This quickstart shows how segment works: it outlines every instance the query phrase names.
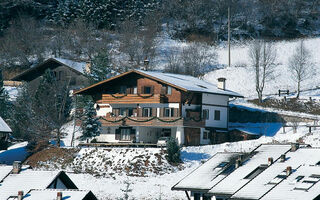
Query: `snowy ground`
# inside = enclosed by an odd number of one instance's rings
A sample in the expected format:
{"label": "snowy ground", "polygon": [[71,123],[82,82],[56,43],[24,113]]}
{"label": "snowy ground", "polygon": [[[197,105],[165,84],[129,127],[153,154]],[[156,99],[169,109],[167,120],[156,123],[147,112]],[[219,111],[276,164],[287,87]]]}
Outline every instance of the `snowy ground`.
{"label": "snowy ground", "polygon": [[293,133],[292,128],[286,128],[286,133],[283,133],[281,128],[274,137],[263,136],[257,140],[253,140],[230,143],[225,143],[217,145],[211,145],[191,147],[186,147],[182,149],[182,154],[181,156],[185,167],[182,171],[177,171],[163,175],[156,175],[154,174],[148,177],[137,177],[122,175],[114,175],[113,178],[108,178],[96,177],[86,174],[76,174],[70,173],[70,176],[81,189],[90,189],[101,199],[115,199],[123,196],[124,192],[121,190],[125,188],[125,181],[129,181],[132,192],[129,193],[130,198],[141,199],[159,199],[161,195],[161,199],[185,199],[185,195],[183,192],[175,191],[171,191],[171,187],[181,179],[192,171],[201,164],[202,161],[206,160],[216,153],[219,152],[247,152],[251,151],[256,147],[263,143],[288,143],[300,141],[315,147],[320,147],[320,129],[314,130],[313,134],[308,134],[308,128],[303,126],[298,128],[297,133]]}
{"label": "snowy ground", "polygon": [[20,142],[22,143],[18,143],[11,146],[6,150],[0,151],[0,164],[11,164],[15,161],[24,161],[28,155],[28,154],[25,147],[27,146],[28,142]]}

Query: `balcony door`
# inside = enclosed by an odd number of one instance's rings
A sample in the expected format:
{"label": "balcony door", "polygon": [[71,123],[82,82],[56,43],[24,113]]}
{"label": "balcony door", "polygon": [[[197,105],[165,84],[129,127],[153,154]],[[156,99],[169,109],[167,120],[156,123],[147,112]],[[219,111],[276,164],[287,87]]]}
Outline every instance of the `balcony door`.
{"label": "balcony door", "polygon": [[120,129],[120,140],[125,141],[129,141],[130,139],[131,129],[125,128],[124,129]]}

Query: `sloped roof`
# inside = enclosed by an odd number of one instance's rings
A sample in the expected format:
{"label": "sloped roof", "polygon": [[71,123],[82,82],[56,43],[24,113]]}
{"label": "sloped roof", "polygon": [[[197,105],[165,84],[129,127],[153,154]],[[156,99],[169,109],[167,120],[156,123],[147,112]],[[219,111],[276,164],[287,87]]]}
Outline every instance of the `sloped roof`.
{"label": "sloped roof", "polygon": [[185,91],[195,92],[208,93],[223,95],[234,97],[243,97],[243,96],[237,93],[230,90],[226,90],[218,89],[216,85],[213,84],[203,80],[191,76],[185,75],[175,74],[151,71],[135,70],[131,70],[131,71],[123,73],[119,75],[92,85],[88,87],[75,92],[75,94],[82,94],[87,92],[93,88],[97,87],[101,87],[103,84],[115,79],[126,75],[132,73],[136,73],[158,81],[171,86],[179,89]]}
{"label": "sloped roof", "polygon": [[262,200],[271,200],[288,199],[293,200],[310,199],[318,199],[320,192],[320,166],[301,166],[293,173],[286,179],[285,179],[262,198]]}
{"label": "sloped roof", "polygon": [[62,193],[62,199],[73,200],[79,200],[88,199],[92,200],[96,199],[94,195],[93,195],[91,191],[81,190],[75,190],[67,189],[69,190],[50,189],[46,189],[42,190],[31,190],[29,193],[25,195],[23,199],[28,200],[51,200],[56,199],[58,191]]}
{"label": "sloped roof", "polygon": [[0,132],[12,132],[11,128],[7,125],[5,121],[0,117]]}
{"label": "sloped roof", "polygon": [[65,173],[61,171],[36,171],[29,169],[24,169],[18,174],[10,174],[4,179],[0,185],[0,199],[6,199],[11,196],[17,196],[18,191],[23,191],[25,195],[28,192],[32,189],[45,189],[60,175]]}
{"label": "sloped roof", "polygon": [[[297,177],[299,169],[301,165],[316,165],[320,160],[320,149],[312,148],[300,148],[294,152],[288,152],[286,155],[287,158],[285,162],[280,162],[279,160],[275,161],[272,165],[265,170],[258,176],[236,193],[231,198],[238,199],[259,199],[271,190],[271,194],[274,187],[281,187],[281,184],[277,186],[275,185],[283,180],[280,178],[276,178],[281,176],[278,175],[286,174],[284,172],[287,166],[291,166],[293,171],[292,177]],[[281,193],[277,194],[277,199],[295,199],[293,198],[281,198]],[[314,199],[312,198],[304,198],[304,196],[297,196],[296,199]],[[320,167],[317,167],[317,174],[320,174]],[[318,191],[319,195],[320,193],[319,189]],[[289,194],[283,194],[284,196]],[[297,184],[296,180],[294,183]]]}
{"label": "sloped roof", "polygon": [[268,165],[268,158],[271,157],[275,160],[279,158],[283,154],[289,151],[292,145],[260,145],[254,152],[255,154],[248,160],[243,163],[243,165],[238,168],[211,189],[208,193],[215,194],[219,194],[232,195],[250,181],[252,179],[245,179],[245,177],[258,167],[262,165]]}
{"label": "sloped roof", "polygon": [[196,188],[198,192],[198,190],[208,190],[212,188],[215,184],[225,177],[224,175],[220,175],[228,166],[228,162],[232,159],[241,154],[239,153],[226,153],[222,152],[216,154],[212,157],[206,162],[202,165],[196,169],[184,178],[174,186],[171,188],[174,190],[191,190]]}
{"label": "sloped roof", "polygon": [[0,165],[0,184],[6,176],[8,176],[12,169],[12,166],[4,165]]}
{"label": "sloped roof", "polygon": [[60,66],[64,66],[68,67],[75,72],[79,74],[84,74],[85,66],[86,68],[86,63],[84,62],[78,62],[66,59],[60,58],[50,58],[37,65],[26,70],[20,74],[11,79],[14,81],[30,81],[38,77],[44,73],[48,68],[53,69]]}

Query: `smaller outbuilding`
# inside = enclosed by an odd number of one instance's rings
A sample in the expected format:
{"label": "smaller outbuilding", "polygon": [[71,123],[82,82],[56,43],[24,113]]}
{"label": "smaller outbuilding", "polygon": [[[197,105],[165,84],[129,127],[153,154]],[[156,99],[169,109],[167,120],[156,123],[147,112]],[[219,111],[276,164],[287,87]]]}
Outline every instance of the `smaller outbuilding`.
{"label": "smaller outbuilding", "polygon": [[0,116],[0,149],[5,149],[7,145],[6,144],[8,140],[9,136],[12,132],[11,128],[8,125]]}

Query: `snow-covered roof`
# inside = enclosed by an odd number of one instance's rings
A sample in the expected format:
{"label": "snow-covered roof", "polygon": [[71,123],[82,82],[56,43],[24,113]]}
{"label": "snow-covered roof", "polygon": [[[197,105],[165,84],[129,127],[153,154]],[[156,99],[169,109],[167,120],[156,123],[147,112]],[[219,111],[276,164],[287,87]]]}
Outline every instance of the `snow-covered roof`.
{"label": "snow-covered roof", "polygon": [[23,191],[25,195],[28,192],[32,189],[46,189],[59,174],[61,172],[57,171],[36,171],[29,169],[22,169],[20,173],[18,174],[9,174],[3,181],[0,185],[0,199],[6,199],[11,196],[17,196],[18,192],[19,191]]}
{"label": "snow-covered roof", "polygon": [[220,89],[215,85],[206,81],[191,76],[185,75],[176,74],[159,72],[151,71],[135,70],[131,70],[131,71],[123,73],[119,75],[113,77],[92,85],[86,88],[76,91],[74,94],[88,93],[92,92],[92,89],[98,87],[103,87],[103,84],[131,73],[136,73],[149,78],[163,83],[179,89],[184,91],[193,92],[208,93],[228,96],[233,97],[244,97],[238,93],[234,92],[230,90],[226,90]]}
{"label": "snow-covered roof", "polygon": [[84,74],[86,65],[86,62],[79,62],[67,59],[59,58],[51,58],[61,63],[66,66],[68,66],[78,71],[79,72]]}
{"label": "snow-covered roof", "polygon": [[262,145],[252,152],[253,156],[243,163],[240,167],[236,169],[229,175],[211,189],[208,193],[217,194],[232,195],[246,184],[252,180],[252,179],[246,177],[260,166],[268,164],[268,158],[271,157],[275,160],[279,158],[283,154],[289,151],[292,145]]}
{"label": "snow-covered roof", "polygon": [[281,182],[261,199],[264,200],[271,200],[288,199],[292,200],[311,199],[318,199],[320,192],[319,187],[320,189],[320,166],[302,166],[297,168],[295,172],[294,172],[286,179]]}
{"label": "snow-covered roof", "polygon": [[233,159],[237,156],[241,154],[239,153],[217,153],[206,162],[198,168],[196,169],[183,179],[175,185],[172,189],[177,190],[191,190],[196,188],[198,190],[208,190],[210,189],[223,178],[227,175],[220,174],[230,165],[229,161]]}
{"label": "snow-covered roof", "polygon": [[5,121],[0,117],[0,132],[12,132],[11,128],[7,125]]}
{"label": "snow-covered roof", "polygon": [[231,96],[242,97],[243,96],[239,94],[230,90],[224,90],[220,89],[215,85],[206,81],[192,76],[176,74],[159,72],[151,71],[135,70],[137,71],[162,80],[162,81],[170,83],[182,88],[183,88],[189,91],[199,92],[206,93],[211,93],[225,95]]}
{"label": "snow-covered roof", "polygon": [[62,193],[62,199],[71,200],[80,200],[84,199],[88,194],[89,196],[90,191],[82,190],[67,190],[49,189],[45,189],[43,190],[31,190],[29,193],[25,195],[23,199],[28,200],[52,200],[57,198],[57,193],[60,192]]}
{"label": "snow-covered roof", "polygon": [[10,171],[11,173],[12,167],[13,166],[4,165],[0,165],[0,184],[4,178],[8,175],[9,175]]}
{"label": "snow-covered roof", "polygon": [[[282,162],[279,160],[275,161],[271,166],[266,169],[259,175],[233,195],[232,198],[239,199],[239,198],[244,199],[259,199],[273,188],[280,187],[277,184],[284,180],[284,176],[280,175],[285,175],[285,171],[288,166],[291,166],[293,171],[292,176],[297,178],[297,172],[301,165],[316,165],[320,160],[320,149],[312,148],[300,148],[294,152],[288,152],[286,155],[286,161]],[[292,198],[281,198],[281,194],[278,194],[277,199],[294,199]],[[317,168],[318,172],[316,173],[320,174],[320,167]],[[301,197],[296,199],[304,199],[302,195]],[[306,199],[312,199],[314,198],[304,198]],[[319,189],[318,191],[319,195],[320,193]]]}

